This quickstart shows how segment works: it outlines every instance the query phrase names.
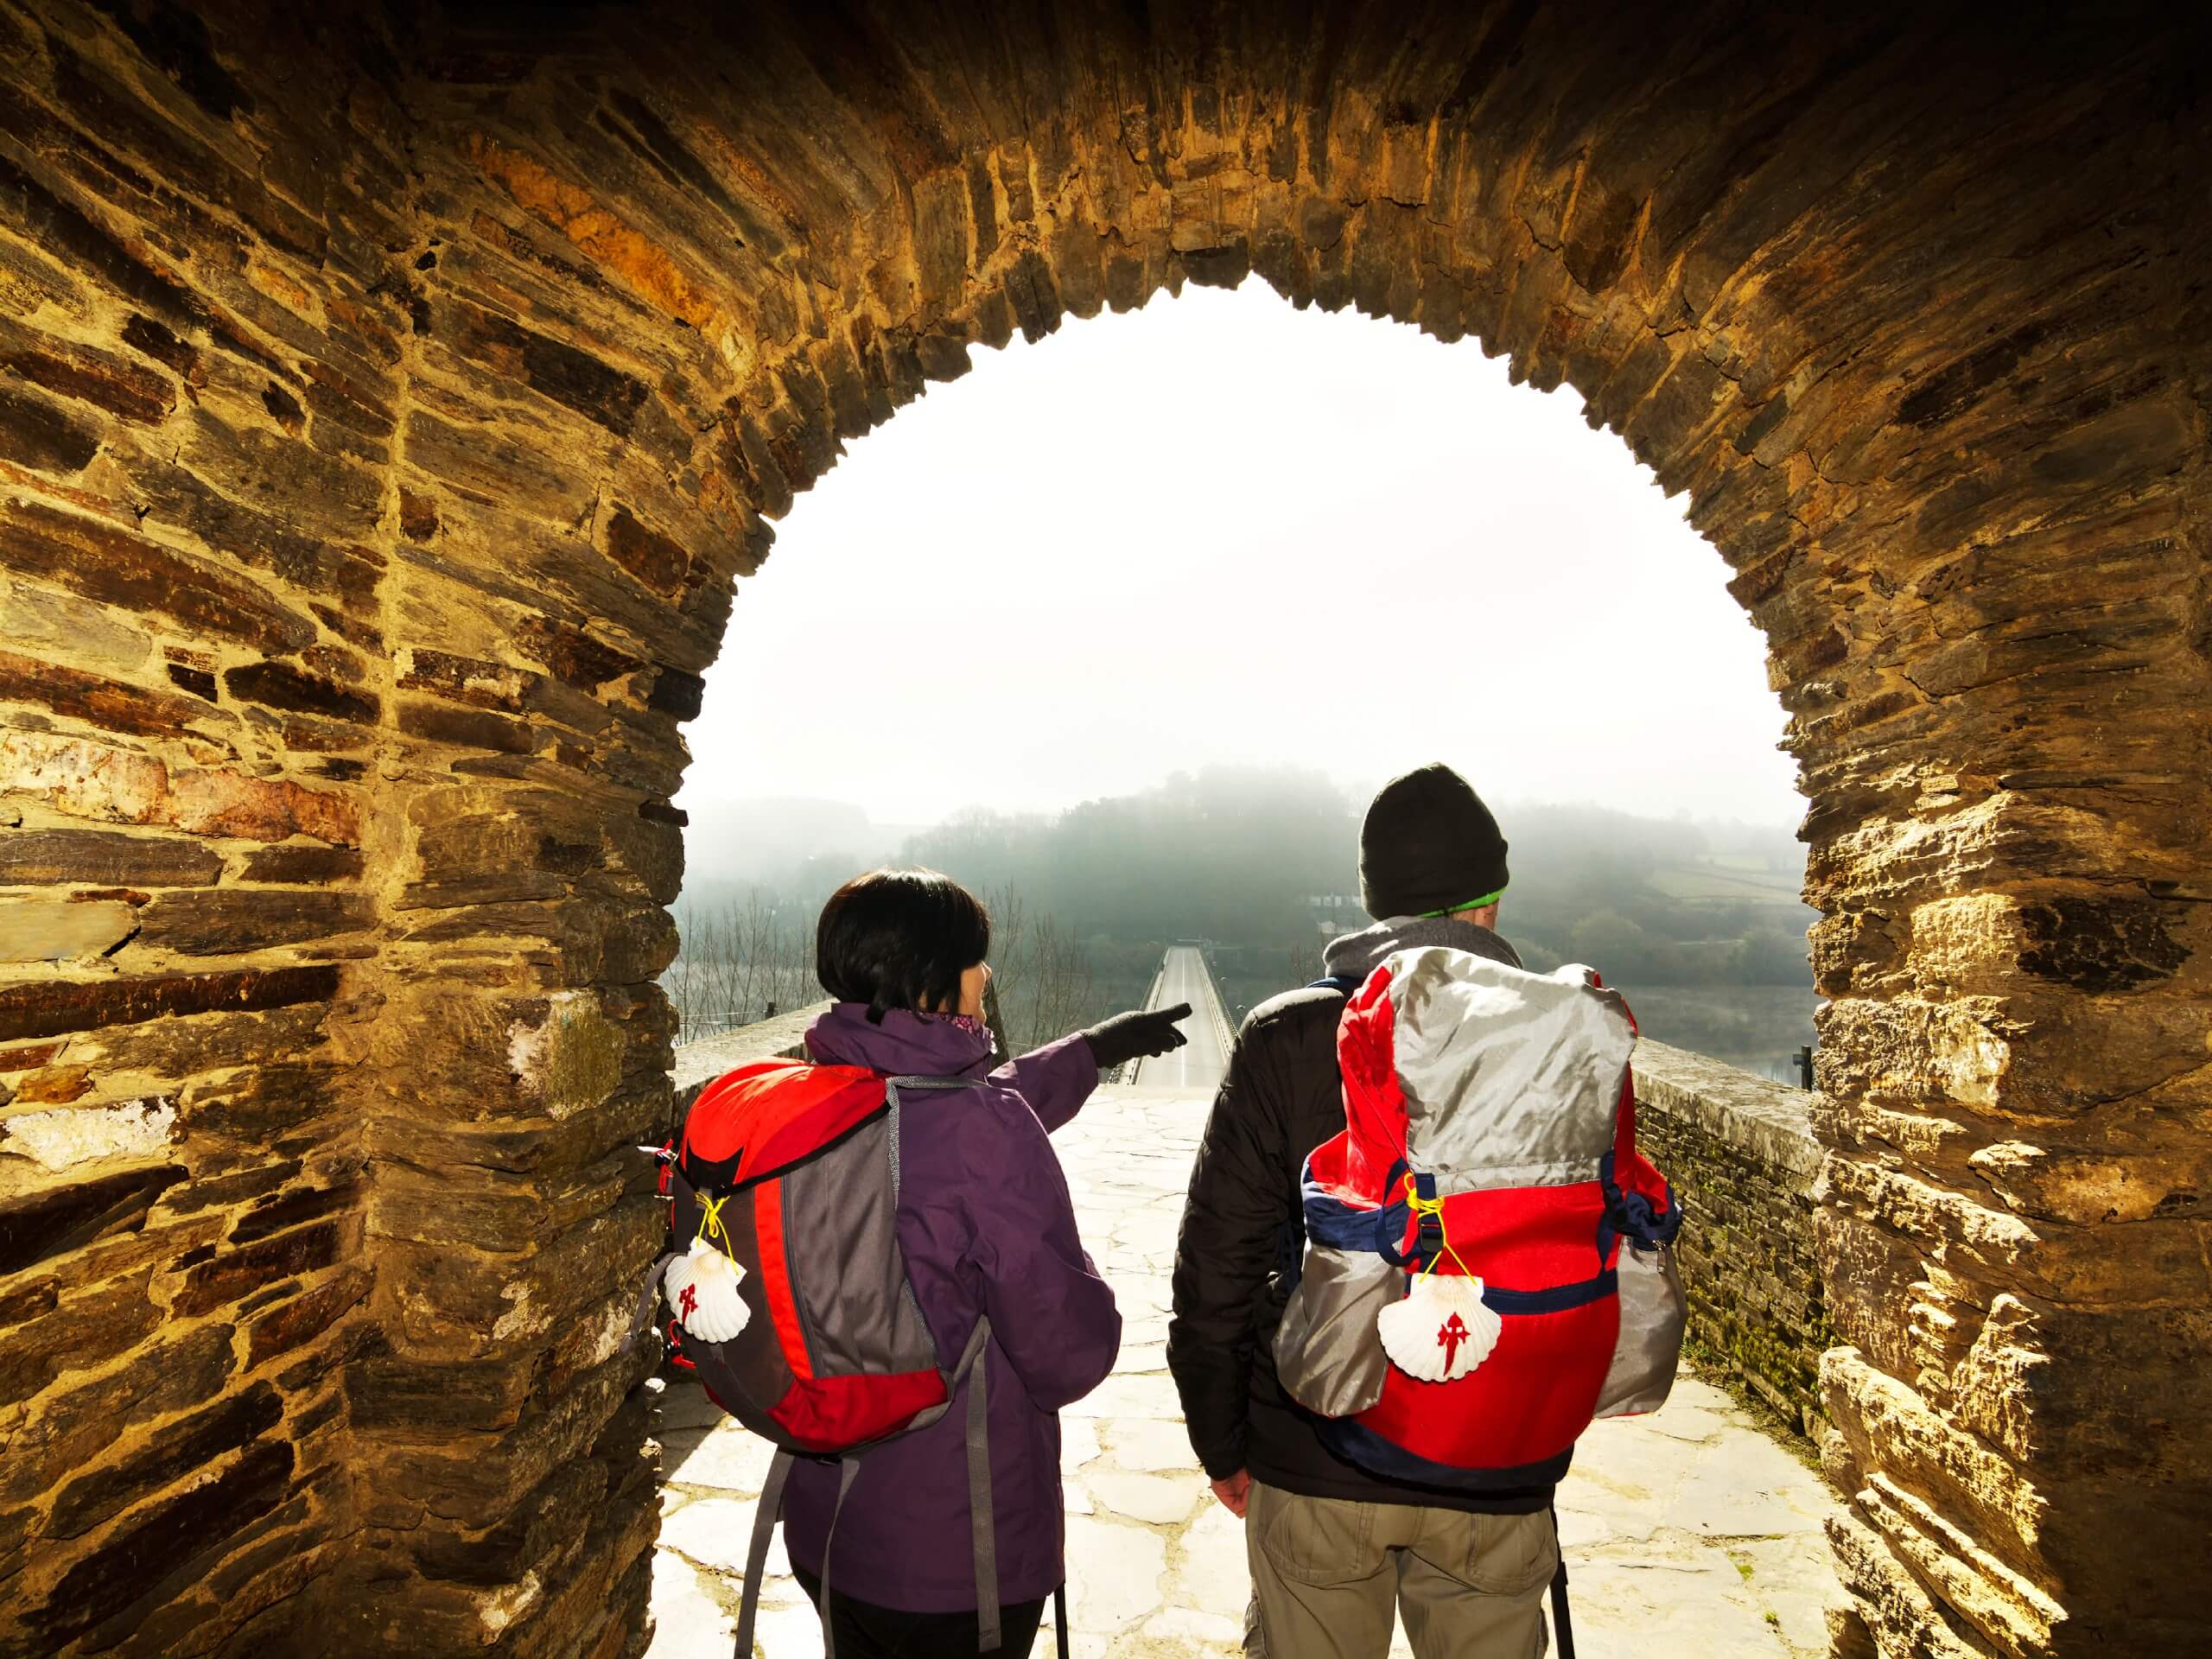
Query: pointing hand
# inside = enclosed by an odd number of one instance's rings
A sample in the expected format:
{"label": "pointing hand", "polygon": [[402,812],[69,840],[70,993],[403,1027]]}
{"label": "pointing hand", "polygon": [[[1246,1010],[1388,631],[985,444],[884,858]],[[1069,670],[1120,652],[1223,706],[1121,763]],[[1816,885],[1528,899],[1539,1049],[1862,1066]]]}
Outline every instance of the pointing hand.
{"label": "pointing hand", "polygon": [[1122,1012],[1080,1033],[1101,1071],[1133,1059],[1162,1055],[1185,1045],[1189,1039],[1174,1027],[1176,1021],[1189,1017],[1192,1011],[1189,1003],[1181,1003],[1166,1009]]}

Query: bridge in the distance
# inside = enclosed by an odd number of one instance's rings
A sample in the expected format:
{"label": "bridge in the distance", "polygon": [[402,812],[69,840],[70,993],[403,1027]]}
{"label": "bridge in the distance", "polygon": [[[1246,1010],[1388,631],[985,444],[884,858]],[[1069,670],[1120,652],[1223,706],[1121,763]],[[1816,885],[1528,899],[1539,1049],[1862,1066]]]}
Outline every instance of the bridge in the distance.
{"label": "bridge in the distance", "polygon": [[1179,1025],[1190,1040],[1170,1054],[1139,1061],[1129,1080],[1134,1086],[1210,1094],[1217,1088],[1226,1067],[1234,1031],[1210,969],[1199,948],[1179,944],[1167,950],[1147,1007],[1166,1007],[1187,1001],[1193,1014]]}

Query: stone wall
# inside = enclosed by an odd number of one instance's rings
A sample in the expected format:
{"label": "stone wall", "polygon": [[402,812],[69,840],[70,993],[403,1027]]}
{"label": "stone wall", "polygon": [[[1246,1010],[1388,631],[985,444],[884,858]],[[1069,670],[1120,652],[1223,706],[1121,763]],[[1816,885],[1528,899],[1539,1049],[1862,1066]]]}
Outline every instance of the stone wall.
{"label": "stone wall", "polygon": [[671,1075],[674,1111],[679,1119],[707,1083],[738,1066],[771,1058],[804,1058],[804,1036],[810,1025],[832,1005],[825,1001],[715,1036],[680,1046],[675,1050]]}
{"label": "stone wall", "polygon": [[[372,1152],[358,1071],[385,1000],[374,795],[392,675],[383,648],[384,513],[406,308],[389,277],[408,188],[390,78],[364,61],[318,85],[231,72],[206,29],[182,13],[111,24],[86,11],[36,22],[0,9],[0,1652],[194,1653],[284,1642],[299,1591],[334,1569],[362,1516],[349,1381],[365,1338]],[[324,51],[279,22],[267,42],[279,54]]]}
{"label": "stone wall", "polygon": [[2211,579],[2212,310],[2200,49],[2185,9],[1993,29],[1971,9],[1580,5],[1030,5],[785,7],[291,7],[256,0],[0,0],[0,1569],[6,1651],[625,1654],[643,1645],[652,1478],[621,1307],[659,1232],[635,1143],[669,1117],[668,904],[679,881],[683,739],[733,601],[791,503],[856,439],[987,347],[1200,283],[1262,277],[1300,305],[1351,306],[1502,353],[1535,387],[1569,385],[1688,507],[1764,638],[1805,793],[1821,1046],[1830,1471],[1853,1501],[1834,1541],[1868,1637],[1894,1659],[2188,1652],[2202,1641],[2192,1562],[2134,1545],[2212,1527],[2212,1262],[2202,1196],[2212,1179]]}
{"label": "stone wall", "polygon": [[1834,1339],[1826,1315],[1814,1224],[1821,1153],[1811,1130],[1809,1093],[1645,1039],[1636,1055],[1639,1143],[1669,1178],[1687,1216],[1677,1251],[1691,1305],[1690,1341],[1697,1359],[1801,1434],[1816,1440],[1827,1426],[1818,1380],[1821,1357]]}

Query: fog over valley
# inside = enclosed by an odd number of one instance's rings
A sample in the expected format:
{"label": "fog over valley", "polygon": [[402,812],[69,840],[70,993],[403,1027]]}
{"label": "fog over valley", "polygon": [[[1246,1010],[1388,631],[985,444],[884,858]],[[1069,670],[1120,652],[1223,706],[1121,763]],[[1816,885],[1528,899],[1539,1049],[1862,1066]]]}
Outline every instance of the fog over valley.
{"label": "fog over valley", "polygon": [[742,584],[690,742],[683,958],[666,982],[691,1033],[818,995],[805,959],[814,914],[841,880],[874,864],[925,862],[985,893],[999,921],[994,957],[1014,1039],[1032,1041],[1143,997],[1169,942],[1202,938],[1231,1014],[1315,976],[1328,938],[1363,924],[1355,873],[1358,817],[1387,777],[1436,759],[1457,767],[1494,807],[1513,849],[1502,930],[1534,967],[1586,960],[1627,989],[1649,1033],[1779,1077],[1814,1033],[1795,772],[1758,632],[1728,588],[1729,569],[1616,435],[1592,429],[1577,396],[1512,385],[1503,363],[1357,314],[1303,313],[1258,283],[1200,290],[977,357],[976,368],[854,446],[826,486],[798,498],[760,574]]}
{"label": "fog over valley", "polygon": [[[879,823],[853,804],[806,799],[697,802],[687,836],[688,871],[677,911],[688,951],[669,982],[681,1012],[696,1027],[817,997],[804,957],[814,917],[830,892],[857,871],[888,861],[942,868],[986,897],[999,923],[993,956],[1002,989],[1030,1015],[1014,1039],[1041,1041],[1082,1020],[1141,1001],[1167,944],[1204,938],[1232,1015],[1319,975],[1326,940],[1370,920],[1359,905],[1356,848],[1366,795],[1300,769],[1217,767],[1174,776],[1147,791],[1086,801],[1058,814],[1018,814],[972,806],[929,827]],[[1495,810],[1510,844],[1511,883],[1503,904],[1499,930],[1539,971],[1570,960],[1592,964],[1628,995],[1649,1034],[1764,1073],[1795,1079],[1794,1051],[1812,1039],[1813,995],[1804,931],[1815,914],[1799,900],[1804,852],[1787,827],[1645,817],[1592,806],[1497,803]],[[683,987],[703,948],[761,959],[737,1007],[719,1006],[741,992]]]}

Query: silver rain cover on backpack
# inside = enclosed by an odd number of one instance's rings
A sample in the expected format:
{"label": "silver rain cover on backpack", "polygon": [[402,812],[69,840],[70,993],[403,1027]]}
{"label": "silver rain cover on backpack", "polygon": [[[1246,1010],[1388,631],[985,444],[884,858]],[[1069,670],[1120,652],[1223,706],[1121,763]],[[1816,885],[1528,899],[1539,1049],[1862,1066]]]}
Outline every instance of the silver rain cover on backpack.
{"label": "silver rain cover on backpack", "polygon": [[1666,1401],[1677,1370],[1688,1316],[1687,1297],[1672,1247],[1664,1243],[1649,1247],[1624,1238],[1617,1260],[1620,1333],[1611,1367],[1600,1391],[1595,1415],[1602,1417],[1638,1414],[1656,1410]]}
{"label": "silver rain cover on backpack", "polygon": [[1348,1416],[1371,1408],[1382,1395],[1390,1362],[1375,1334],[1381,1312],[1406,1294],[1407,1272],[1376,1253],[1321,1250],[1308,1252],[1300,1279],[1285,1309],[1274,1346],[1281,1385],[1305,1408],[1329,1417]]}

